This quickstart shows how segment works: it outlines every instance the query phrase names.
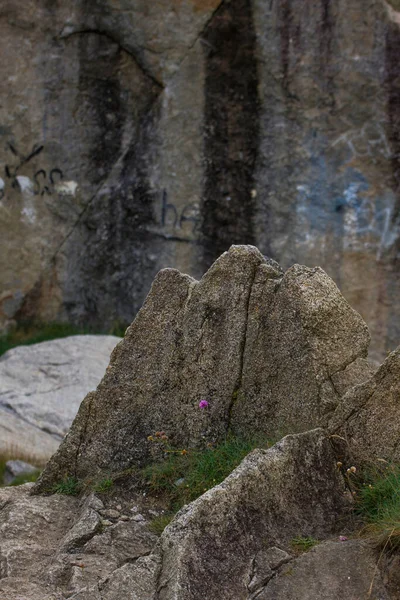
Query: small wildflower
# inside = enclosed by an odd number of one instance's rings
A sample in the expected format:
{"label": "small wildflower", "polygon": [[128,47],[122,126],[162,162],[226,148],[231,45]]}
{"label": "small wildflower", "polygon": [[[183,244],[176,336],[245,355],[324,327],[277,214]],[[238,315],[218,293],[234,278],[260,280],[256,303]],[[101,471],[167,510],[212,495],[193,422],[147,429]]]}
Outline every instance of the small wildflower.
{"label": "small wildflower", "polygon": [[149,435],[147,438],[148,441],[154,441],[154,439],[152,435]]}
{"label": "small wildflower", "polygon": [[207,408],[209,405],[208,401],[206,400],[201,400],[199,403],[199,408],[204,409],[202,408]]}
{"label": "small wildflower", "polygon": [[340,461],[337,462],[337,467],[340,469],[342,467],[343,463]]}
{"label": "small wildflower", "polygon": [[157,431],[155,434],[156,437],[161,437],[161,435],[162,435],[160,431]]}
{"label": "small wildflower", "polygon": [[350,469],[350,470],[352,473],[356,473],[356,469],[357,470],[355,466],[352,466]]}
{"label": "small wildflower", "polygon": [[161,440],[165,441],[168,440],[168,436],[167,436],[164,434],[165,435],[161,435]]}
{"label": "small wildflower", "polygon": [[186,455],[187,454],[187,450],[185,449],[184,448],[181,452],[181,455]]}
{"label": "small wildflower", "polygon": [[369,489],[373,489],[373,486],[370,484],[368,485]]}
{"label": "small wildflower", "polygon": [[348,541],[348,538],[346,536],[340,535],[339,537],[339,541],[343,542]]}

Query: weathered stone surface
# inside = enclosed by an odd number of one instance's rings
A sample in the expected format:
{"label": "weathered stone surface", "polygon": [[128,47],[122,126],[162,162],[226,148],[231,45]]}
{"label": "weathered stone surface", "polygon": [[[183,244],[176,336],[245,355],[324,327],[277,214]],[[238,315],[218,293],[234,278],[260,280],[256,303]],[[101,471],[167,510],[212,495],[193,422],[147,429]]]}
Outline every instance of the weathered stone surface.
{"label": "weathered stone surface", "polygon": [[5,467],[3,479],[3,484],[8,485],[14,481],[16,477],[20,475],[27,474],[35,473],[39,468],[21,460],[10,460],[6,462]]}
{"label": "weathered stone surface", "polygon": [[60,600],[60,594],[50,592],[47,588],[33,583],[20,578],[11,577],[0,579],[0,596],[1,600]]}
{"label": "weathered stone surface", "polygon": [[[329,378],[368,352],[369,333],[360,316],[347,304],[335,285],[322,270],[295,266],[283,275],[264,259],[260,252],[252,246],[233,246],[219,258],[199,282],[174,270],[163,270],[157,276],[145,304],[113,354],[105,376],[97,390],[85,397],[72,427],[56,455],[52,458],[38,483],[37,489],[45,490],[68,472],[81,479],[100,471],[114,472],[148,461],[158,446],[147,437],[162,429],[168,435],[170,444],[178,448],[197,446],[223,439],[229,430],[250,435],[258,433],[277,435],[282,431],[304,430],[325,422],[327,413],[337,405],[339,398]],[[209,403],[208,409],[199,410],[199,401],[206,397]]]}
{"label": "weathered stone surface", "polygon": [[[325,416],[336,406],[339,397],[331,378],[338,375],[360,357],[366,356],[369,340],[369,334],[359,315],[352,310],[330,278],[320,268],[310,269],[296,264],[279,279],[267,264],[258,269],[252,288],[248,311],[248,321],[244,351],[242,377],[232,409],[231,425],[236,431],[258,432],[303,430],[324,422]],[[355,374],[353,378],[353,384],[366,379]]]}
{"label": "weathered stone surface", "polygon": [[8,351],[0,360],[0,450],[16,453],[20,452],[37,456],[42,460],[51,456],[56,450],[75,416],[82,398],[100,382],[109,361],[110,353],[120,339],[114,336],[103,336],[81,335],[45,342],[29,346],[21,346]]}
{"label": "weathered stone surface", "polygon": [[[159,580],[159,600],[188,600],[212,598],[241,600],[248,598],[248,586],[254,578],[254,561],[260,558],[259,553],[275,547],[287,548],[291,539],[299,535],[321,538],[333,533],[339,516],[345,515],[349,506],[344,494],[344,484],[336,468],[334,455],[329,442],[322,430],[315,430],[307,433],[288,436],[269,450],[256,450],[249,454],[235,471],[223,482],[180,511],[175,519],[164,531],[161,538],[162,570]],[[276,569],[280,562],[271,557],[270,569]]]}
{"label": "weathered stone surface", "polygon": [[367,545],[360,541],[352,540],[344,543],[330,541],[317,546],[280,569],[276,576],[269,582],[261,593],[256,596],[258,600],[337,600],[337,598],[347,598],[351,600],[360,600],[364,598],[378,598],[382,600],[388,600],[392,597],[386,592],[379,572],[376,568],[376,561]]}
{"label": "weathered stone surface", "polygon": [[[151,552],[158,538],[145,527],[132,522],[120,522],[111,526],[103,533],[99,532],[100,511],[104,509],[102,501],[93,494],[82,500],[65,496],[55,495],[44,498],[29,498],[31,484],[23,486],[0,489],[0,598],[21,600],[17,593],[25,593],[24,600],[48,600],[68,598],[81,590],[96,588],[98,584],[108,579],[123,566]],[[137,582],[138,590],[143,583],[140,578]],[[157,557],[149,562],[158,562]]]}
{"label": "weathered stone surface", "polygon": [[334,414],[329,424],[329,428],[332,433],[341,435],[346,441],[348,449],[355,459],[362,461],[373,461],[379,458],[391,461],[400,461],[400,453],[399,435],[400,429],[400,347],[388,356],[382,365],[368,381],[350,390],[344,397]]}
{"label": "weathered stone surface", "polygon": [[79,503],[77,499],[65,496],[56,495],[49,498],[41,497],[31,498],[29,494],[31,487],[31,483],[16,487],[0,489],[0,583],[5,577],[24,578],[39,585],[43,584],[44,578],[43,574],[50,559],[56,552],[60,542],[73,523],[79,512]]}
{"label": "weathered stone surface", "polygon": [[64,4],[40,0],[25,0],[23,9],[9,0],[0,7],[1,54],[13,57],[0,67],[0,139],[0,237],[3,242],[0,258],[0,321],[3,326],[27,317],[62,318],[104,326],[119,320],[129,323],[138,310],[157,270],[170,265],[197,277],[232,243],[253,243],[287,267],[296,262],[324,268],[372,328],[374,358],[380,358],[400,339],[398,258],[399,252],[399,85],[400,9],[398,0],[345,0],[313,2],[305,10],[303,0],[268,1],[262,0],[152,0],[96,0],[89,4],[79,0]]}

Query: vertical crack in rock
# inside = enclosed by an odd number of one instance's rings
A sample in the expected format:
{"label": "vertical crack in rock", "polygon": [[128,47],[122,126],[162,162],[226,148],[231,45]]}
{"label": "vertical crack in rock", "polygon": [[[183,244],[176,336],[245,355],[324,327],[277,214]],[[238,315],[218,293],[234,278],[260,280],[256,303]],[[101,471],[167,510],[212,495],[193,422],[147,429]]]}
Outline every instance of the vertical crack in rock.
{"label": "vertical crack in rock", "polygon": [[250,0],[236,0],[235,2],[223,3],[215,13],[203,37],[205,61],[205,105],[204,144],[205,178],[202,207],[203,265],[205,269],[232,244],[255,244],[254,220],[256,211],[254,192],[254,175],[259,143],[259,114],[258,81],[256,54],[256,41]]}
{"label": "vertical crack in rock", "polygon": [[246,314],[239,355],[239,372],[237,382],[234,389],[228,409],[227,426],[227,432],[230,430],[232,414],[233,409],[242,385],[244,365],[244,361],[246,346],[248,326],[250,306],[253,288],[258,268],[256,265],[253,272],[248,294],[246,301]]}
{"label": "vertical crack in rock", "polygon": [[88,400],[86,409],[87,413],[85,419],[84,425],[82,427],[76,449],[75,458],[74,471],[74,475],[77,479],[79,457],[82,445],[85,443],[86,435],[91,415],[92,410],[93,396],[90,396]]}

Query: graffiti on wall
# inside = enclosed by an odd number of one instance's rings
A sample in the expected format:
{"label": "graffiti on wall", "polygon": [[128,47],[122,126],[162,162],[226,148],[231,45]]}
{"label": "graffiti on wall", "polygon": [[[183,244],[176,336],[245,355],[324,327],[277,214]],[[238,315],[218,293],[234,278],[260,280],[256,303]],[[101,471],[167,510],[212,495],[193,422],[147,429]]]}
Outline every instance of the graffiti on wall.
{"label": "graffiti on wall", "polygon": [[12,161],[8,160],[4,167],[4,178],[0,178],[0,200],[3,199],[6,193],[7,187],[24,192],[27,191],[35,195],[52,195],[55,190],[55,186],[61,182],[64,178],[62,170],[56,167],[47,172],[44,168],[37,169],[33,169],[30,177],[21,174],[21,169],[31,165],[34,158],[39,157],[44,150],[44,146],[40,144],[35,144],[30,151],[26,154],[21,153],[14,144],[8,143],[7,147],[10,155],[12,155]]}

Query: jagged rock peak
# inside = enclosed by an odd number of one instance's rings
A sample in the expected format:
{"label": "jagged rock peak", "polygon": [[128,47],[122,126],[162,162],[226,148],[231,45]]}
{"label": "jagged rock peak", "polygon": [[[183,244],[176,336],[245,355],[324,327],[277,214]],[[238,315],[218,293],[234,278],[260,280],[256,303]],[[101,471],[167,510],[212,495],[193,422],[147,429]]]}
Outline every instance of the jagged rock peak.
{"label": "jagged rock peak", "polygon": [[[199,282],[173,269],[164,269],[158,273],[142,308],[113,353],[105,375],[96,391],[87,395],[69,432],[37,483],[36,491],[44,491],[67,473],[81,479],[104,472],[113,473],[154,459],[154,444],[147,438],[157,431],[164,431],[172,445],[178,448],[196,447],[221,440],[229,430],[239,434],[267,433],[274,437],[278,432],[303,431],[325,423],[349,385],[365,380],[370,374],[365,358],[368,350],[369,332],[361,317],[347,303],[332,280],[320,269],[295,265],[283,273],[277,264],[267,259],[253,246],[233,246],[211,266]],[[207,400],[206,408],[199,408],[200,400]]]}

